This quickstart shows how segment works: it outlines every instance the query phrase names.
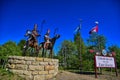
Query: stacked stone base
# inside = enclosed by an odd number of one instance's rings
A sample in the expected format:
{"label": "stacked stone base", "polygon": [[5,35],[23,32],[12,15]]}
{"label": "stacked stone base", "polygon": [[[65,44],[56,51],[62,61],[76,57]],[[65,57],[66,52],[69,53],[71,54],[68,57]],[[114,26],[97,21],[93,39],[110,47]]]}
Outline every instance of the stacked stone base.
{"label": "stacked stone base", "polygon": [[27,80],[47,80],[51,78],[52,78],[57,75],[58,71],[58,59],[41,58],[35,57],[28,57],[14,56],[10,56],[8,60],[8,64],[7,66],[8,70],[16,74],[17,74],[22,77],[26,79]]}

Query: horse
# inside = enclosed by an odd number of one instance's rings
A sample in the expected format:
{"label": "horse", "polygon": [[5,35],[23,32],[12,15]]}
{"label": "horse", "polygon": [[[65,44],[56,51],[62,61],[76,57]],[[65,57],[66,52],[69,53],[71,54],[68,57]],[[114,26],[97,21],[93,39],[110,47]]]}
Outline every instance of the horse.
{"label": "horse", "polygon": [[37,40],[36,42],[33,36],[31,31],[29,30],[27,30],[25,36],[29,37],[28,38],[28,39],[25,44],[23,48],[23,56],[27,56],[26,55],[27,50],[30,50],[30,56],[33,56],[33,53],[37,54],[35,55],[38,56],[39,51],[40,47],[38,45]]}
{"label": "horse", "polygon": [[54,45],[57,39],[61,37],[59,36],[61,35],[57,34],[52,38],[51,38],[50,42],[52,43],[47,43],[48,45],[48,47],[44,47],[45,43],[46,42],[39,43],[41,44],[42,52],[42,57],[46,57],[46,53],[45,50],[50,50],[49,57],[52,58],[53,58],[53,53],[52,55]]}

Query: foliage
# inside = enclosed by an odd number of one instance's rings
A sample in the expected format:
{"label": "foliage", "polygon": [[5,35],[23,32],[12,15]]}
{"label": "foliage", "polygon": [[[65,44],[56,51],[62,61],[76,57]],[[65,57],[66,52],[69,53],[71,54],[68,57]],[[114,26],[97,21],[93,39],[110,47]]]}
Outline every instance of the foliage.
{"label": "foliage", "polygon": [[[84,42],[81,37],[80,33],[78,33],[74,35],[74,42],[67,40],[66,40],[62,42],[61,47],[56,58],[58,58],[60,62],[60,66],[63,70],[63,68],[72,69],[70,68],[75,69],[79,69],[80,63],[80,54],[83,54],[81,55],[82,59],[82,68],[84,71],[93,70],[94,70],[94,59],[95,51],[94,53],[90,53],[89,50],[92,49],[97,50],[101,50],[106,47],[106,41],[107,41],[105,37],[106,36],[95,34],[91,34],[88,40],[87,39],[88,43],[89,44],[85,45]],[[116,55],[117,66],[120,70],[120,63],[119,65],[120,59],[120,48],[118,46],[114,45],[113,46],[109,46],[109,51],[113,51],[117,54]]]}
{"label": "foliage", "polygon": [[85,52],[85,46],[83,41],[79,32],[77,32],[74,36],[74,42],[67,40],[63,41],[62,45],[61,43],[61,48],[58,54],[59,62],[60,60],[60,65],[64,67],[64,68],[71,69],[79,69],[80,68],[80,64],[83,62],[80,62],[82,58],[82,54],[86,53]]}
{"label": "foliage", "polygon": [[87,51],[86,53],[82,55],[83,61],[83,70],[85,71],[89,71],[94,70],[94,57],[95,53],[91,53]]}
{"label": "foliage", "polygon": [[79,59],[78,63],[79,62],[78,66],[79,64],[79,69],[82,70],[82,65],[83,67],[82,62],[83,64],[82,57],[82,56],[85,52],[85,45],[83,40],[81,36],[79,30],[74,36],[74,41],[75,45],[77,48],[77,56],[78,54],[77,59]]}
{"label": "foliage", "polygon": [[92,46],[91,47],[92,49],[101,50],[101,49],[106,47],[106,40],[105,36],[101,35],[99,35],[96,33],[92,33],[89,37],[89,39],[87,39],[88,47]]}
{"label": "foliage", "polygon": [[73,42],[67,40],[63,41],[63,42],[61,46],[61,48],[58,54],[58,58],[60,62],[61,66],[63,66],[65,68],[73,68],[78,65],[78,61],[77,63],[78,59],[75,57],[77,57],[76,50],[76,48]]}
{"label": "foliage", "polygon": [[14,74],[10,72],[5,70],[6,69],[1,69],[0,67],[0,80],[17,80],[15,79],[20,80],[26,80],[22,78],[17,75]]}
{"label": "foliage", "polygon": [[14,55],[21,55],[21,51],[19,47],[17,46],[15,42],[9,41],[4,44],[0,46],[0,59],[3,59],[7,57],[7,56]]}
{"label": "foliage", "polygon": [[77,48],[78,54],[78,55],[81,54],[85,53],[85,45],[83,40],[80,34],[80,32],[77,32],[74,36],[74,42]]}
{"label": "foliage", "polygon": [[108,47],[109,51],[112,51],[110,52],[114,51],[116,54],[115,59],[116,57],[117,68],[119,68],[120,70],[120,63],[119,65],[120,61],[120,49],[117,45],[113,45]]}
{"label": "foliage", "polygon": [[20,43],[19,41],[18,45],[22,51],[24,44],[25,46],[26,41],[24,40],[20,40]]}
{"label": "foliage", "polygon": [[0,67],[5,68],[5,63],[6,65],[7,61],[8,56],[15,55],[21,55],[22,53],[20,49],[15,42],[11,41],[9,41],[4,44],[0,46]]}

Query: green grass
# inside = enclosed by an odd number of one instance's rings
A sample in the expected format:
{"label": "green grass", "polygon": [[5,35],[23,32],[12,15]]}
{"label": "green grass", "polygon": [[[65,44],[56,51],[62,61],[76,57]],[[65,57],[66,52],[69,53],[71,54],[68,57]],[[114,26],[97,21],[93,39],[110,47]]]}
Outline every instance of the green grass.
{"label": "green grass", "polygon": [[19,76],[14,74],[10,72],[5,70],[6,69],[1,69],[0,67],[0,80],[25,80],[23,78],[19,77]]}

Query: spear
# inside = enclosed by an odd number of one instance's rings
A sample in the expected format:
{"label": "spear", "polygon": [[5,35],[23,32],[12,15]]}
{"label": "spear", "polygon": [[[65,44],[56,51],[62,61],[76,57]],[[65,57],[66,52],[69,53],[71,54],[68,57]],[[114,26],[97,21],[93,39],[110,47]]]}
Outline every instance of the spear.
{"label": "spear", "polygon": [[[41,35],[42,34],[43,26],[43,24],[47,21],[43,20],[41,23],[40,35]],[[41,40],[41,36],[40,36],[40,40]]]}
{"label": "spear", "polygon": [[58,28],[55,28],[54,32],[54,36],[58,30]]}

